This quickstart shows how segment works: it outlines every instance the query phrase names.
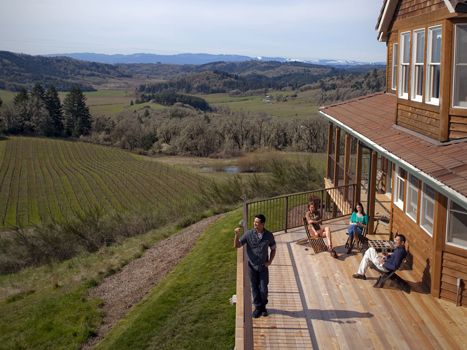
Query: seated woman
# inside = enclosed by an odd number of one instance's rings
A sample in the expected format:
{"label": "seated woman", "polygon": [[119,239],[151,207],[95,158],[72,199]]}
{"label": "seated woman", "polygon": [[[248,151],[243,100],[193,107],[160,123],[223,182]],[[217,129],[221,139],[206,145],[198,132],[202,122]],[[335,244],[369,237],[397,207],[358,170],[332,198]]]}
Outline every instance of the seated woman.
{"label": "seated woman", "polygon": [[354,239],[356,234],[360,239],[363,235],[363,230],[368,224],[368,217],[365,213],[361,202],[358,202],[351,216],[350,221],[350,225],[347,233],[349,236],[349,247],[346,254],[350,254],[353,247]]}
{"label": "seated woman", "polygon": [[327,239],[328,243],[328,250],[333,258],[337,258],[338,257],[336,252],[333,248],[330,228],[328,226],[324,227],[321,227],[321,221],[322,221],[320,213],[315,203],[313,201],[308,204],[308,209],[306,213],[305,212],[305,217],[307,221],[310,234],[316,237],[322,237]]}

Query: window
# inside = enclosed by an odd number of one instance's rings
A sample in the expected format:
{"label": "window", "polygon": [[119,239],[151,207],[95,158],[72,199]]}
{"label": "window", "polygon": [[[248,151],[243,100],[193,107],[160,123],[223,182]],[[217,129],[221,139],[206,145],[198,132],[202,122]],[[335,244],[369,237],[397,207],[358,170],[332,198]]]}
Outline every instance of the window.
{"label": "window", "polygon": [[428,29],[428,41],[427,64],[427,73],[426,90],[427,94],[426,98],[426,102],[435,105],[439,105],[440,91],[440,69],[441,48],[442,32],[441,27],[433,27]]}
{"label": "window", "polygon": [[397,86],[397,77],[398,57],[398,44],[394,42],[393,46],[392,65],[392,84],[391,86],[392,90],[396,90]]}
{"label": "window", "polygon": [[420,30],[414,31],[413,38],[413,45],[412,58],[413,66],[412,73],[411,94],[412,100],[421,102],[423,94],[424,65],[425,37],[425,33],[424,29]]}
{"label": "window", "polygon": [[455,45],[454,68],[454,78],[453,101],[453,106],[456,107],[467,108],[467,25],[456,25],[455,34]]}
{"label": "window", "polygon": [[401,34],[400,45],[400,61],[399,84],[399,97],[402,98],[408,99],[409,72],[410,62],[410,32]]}
{"label": "window", "polygon": [[447,242],[464,248],[467,247],[467,210],[463,207],[454,201],[450,200],[448,206],[447,234]]}
{"label": "window", "polygon": [[417,178],[412,175],[411,174],[408,178],[407,187],[407,196],[406,211],[407,215],[413,219],[415,221],[417,221],[418,207],[418,203],[419,181]]}
{"label": "window", "polygon": [[394,198],[394,204],[398,206],[401,209],[403,209],[404,197],[404,192],[405,190],[404,185],[405,181],[406,173],[402,168],[396,167],[395,185],[394,192],[395,193]]}
{"label": "window", "polygon": [[434,211],[435,195],[435,191],[429,186],[423,183],[423,188],[421,200],[421,211],[420,224],[423,229],[431,236],[433,231]]}

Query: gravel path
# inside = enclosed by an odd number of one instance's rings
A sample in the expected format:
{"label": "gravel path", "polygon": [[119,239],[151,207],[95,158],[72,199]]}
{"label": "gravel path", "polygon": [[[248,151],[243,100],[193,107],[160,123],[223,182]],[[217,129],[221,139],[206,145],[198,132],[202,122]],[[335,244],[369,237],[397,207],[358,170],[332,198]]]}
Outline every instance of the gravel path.
{"label": "gravel path", "polygon": [[83,347],[83,349],[90,349],[101,340],[122,317],[124,317],[131,307],[138,302],[159,282],[163,279],[192,248],[198,238],[207,228],[211,224],[222,216],[222,214],[204,219],[188,227],[164,240],[159,242],[145,252],[143,256],[131,262],[117,273],[104,279],[100,285],[90,290],[89,295],[93,298],[99,298],[103,300],[104,304],[103,308],[104,316],[103,322],[95,337],[91,338]]}

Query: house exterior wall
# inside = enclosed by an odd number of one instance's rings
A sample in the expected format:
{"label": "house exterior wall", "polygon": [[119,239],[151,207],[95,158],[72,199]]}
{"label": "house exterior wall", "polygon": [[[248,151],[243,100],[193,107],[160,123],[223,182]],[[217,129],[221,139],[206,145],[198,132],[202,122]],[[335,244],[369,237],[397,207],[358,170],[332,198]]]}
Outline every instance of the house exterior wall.
{"label": "house exterior wall", "polygon": [[393,206],[392,225],[392,232],[403,234],[407,240],[408,249],[410,256],[413,272],[417,281],[422,281],[423,287],[431,291],[431,274],[433,273],[431,268],[433,260],[432,253],[433,242],[431,237],[415,222],[396,206]]}
{"label": "house exterior wall", "polygon": [[416,16],[430,13],[437,10],[444,9],[446,6],[443,0],[401,0],[396,11],[396,15],[398,19],[404,19]]}
{"label": "house exterior wall", "polygon": [[402,102],[397,104],[397,119],[396,124],[406,128],[417,132],[429,137],[436,139],[439,135],[440,121],[440,114],[436,112],[428,110],[416,105],[408,105]]}
{"label": "house exterior wall", "polygon": [[[447,247],[443,252],[441,276],[440,297],[446,299],[456,302],[457,294],[457,278],[461,278],[464,282],[467,281],[467,258],[465,252],[450,249],[450,247]],[[462,294],[463,306],[467,305],[467,288],[464,288]]]}

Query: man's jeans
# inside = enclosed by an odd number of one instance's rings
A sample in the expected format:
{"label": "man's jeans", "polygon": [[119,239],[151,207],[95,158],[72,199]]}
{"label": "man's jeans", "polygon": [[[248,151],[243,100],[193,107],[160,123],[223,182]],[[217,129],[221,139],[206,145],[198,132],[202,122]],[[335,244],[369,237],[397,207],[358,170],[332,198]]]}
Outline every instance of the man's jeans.
{"label": "man's jeans", "polygon": [[254,267],[248,263],[248,272],[250,280],[253,301],[254,308],[263,310],[268,302],[268,288],[269,276],[268,267],[264,266]]}

